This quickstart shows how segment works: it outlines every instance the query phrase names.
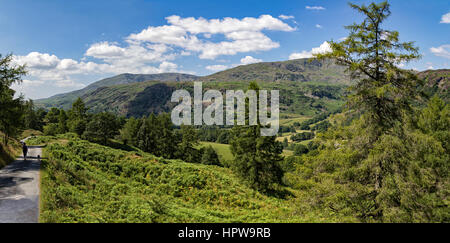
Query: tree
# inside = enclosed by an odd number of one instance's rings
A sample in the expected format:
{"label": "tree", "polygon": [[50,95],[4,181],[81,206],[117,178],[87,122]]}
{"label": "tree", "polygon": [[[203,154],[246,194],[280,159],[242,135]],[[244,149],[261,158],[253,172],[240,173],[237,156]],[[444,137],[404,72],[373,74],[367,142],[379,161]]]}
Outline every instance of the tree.
{"label": "tree", "polygon": [[156,131],[158,129],[157,127],[157,123],[156,116],[152,113],[148,118],[144,118],[140,127],[137,134],[137,146],[141,149],[146,152],[153,153],[157,150],[157,139],[158,139]]}
{"label": "tree", "polygon": [[318,59],[330,58],[347,67],[353,79],[357,80],[357,84],[352,87],[353,94],[349,96],[348,104],[352,108],[364,114],[375,133],[375,139],[398,122],[402,122],[402,112],[410,109],[411,100],[417,97],[417,86],[419,81],[416,75],[409,71],[401,69],[399,65],[419,58],[418,50],[412,42],[399,42],[399,32],[384,29],[382,24],[391,14],[389,5],[386,1],[379,4],[373,3],[368,6],[363,5],[349,4],[352,8],[363,14],[365,18],[361,24],[355,24],[344,27],[350,31],[348,38],[341,42],[329,41],[332,51],[328,53],[315,55]]}
{"label": "tree", "polygon": [[60,111],[58,108],[54,107],[52,107],[48,113],[46,115],[44,121],[45,119],[45,123],[49,124],[50,123],[58,123],[58,122]]}
{"label": "tree", "polygon": [[43,108],[38,108],[35,113],[37,121],[36,124],[36,130],[43,131],[43,128],[45,124],[45,117],[47,113],[47,111]]}
{"label": "tree", "polygon": [[129,144],[134,146],[138,146],[137,142],[137,137],[139,130],[139,129],[142,125],[142,119],[137,119],[133,117],[129,119],[128,119],[121,130],[120,131],[120,137],[121,141],[125,144]]}
{"label": "tree", "polygon": [[438,96],[434,96],[429,103],[427,108],[426,108],[420,113],[419,118],[417,123],[419,128],[423,133],[431,135],[441,142],[448,153],[450,153],[450,133],[449,129],[450,125],[450,105],[444,103]]}
{"label": "tree", "polygon": [[220,165],[219,157],[217,153],[212,146],[209,146],[205,148],[202,156],[201,161],[202,164],[211,165]]}
{"label": "tree", "polygon": [[171,119],[170,114],[161,114],[156,118],[157,136],[157,152],[158,156],[162,156],[168,158],[175,158],[175,153],[176,153],[179,140],[175,135],[174,128]]}
{"label": "tree", "polygon": [[146,152],[152,153],[157,156],[168,158],[176,158],[177,145],[179,140],[175,134],[173,129],[173,125],[169,115],[165,114],[157,116],[151,114],[150,116],[142,121],[142,124],[137,134],[137,144],[139,148]]}
{"label": "tree", "polygon": [[120,125],[119,121],[114,114],[104,112],[100,113],[94,115],[91,120],[86,126],[86,130],[83,134],[83,138],[84,138],[90,141],[102,143],[102,144],[107,145],[108,139],[112,139],[116,135],[119,133]]}
{"label": "tree", "polygon": [[449,112],[442,102],[434,98],[425,110],[418,112],[410,108],[421,87],[415,75],[408,71],[399,69],[396,65],[419,57],[417,50],[411,42],[401,44],[398,40],[398,32],[384,30],[381,25],[390,14],[388,3],[384,2],[379,4],[373,3],[369,6],[350,5],[365,15],[364,22],[347,27],[350,31],[350,36],[342,42],[338,43],[331,42],[332,53],[318,55],[319,58],[334,58],[339,63],[347,66],[352,76],[358,78],[349,99],[349,111],[332,118],[333,126],[316,138],[308,147],[309,153],[302,156],[302,162],[296,165],[295,176],[287,176],[288,184],[306,190],[311,205],[321,205],[322,212],[334,215],[355,217],[364,222],[448,222],[450,218],[448,198],[450,181],[448,171],[449,154],[443,141],[448,140]]}
{"label": "tree", "polygon": [[87,109],[85,104],[81,98],[79,98],[72,104],[72,108],[69,111],[69,120],[68,125],[70,133],[71,132],[77,133],[78,135],[82,135],[86,129],[87,123],[88,114],[87,113],[88,109]]}
{"label": "tree", "polygon": [[[258,120],[258,125],[252,126],[235,126],[232,130],[233,137],[231,141],[231,149],[234,159],[233,167],[236,173],[254,188],[263,192],[269,192],[275,189],[276,185],[281,183],[283,172],[280,166],[280,162],[284,159],[281,155],[283,150],[282,144],[276,141],[276,136],[261,136],[261,130],[262,126]],[[253,82],[249,84],[249,89],[256,90],[259,94],[259,88],[257,84]],[[246,110],[246,119],[248,123],[248,113]],[[246,106],[248,108],[248,101]]]}
{"label": "tree", "polygon": [[88,109],[87,109],[85,104],[81,98],[79,96],[76,101],[72,104],[72,107],[70,111],[69,111],[71,120],[72,119],[86,119],[87,117],[87,113]]}
{"label": "tree", "polygon": [[68,130],[67,123],[68,117],[66,113],[62,108],[59,113],[58,119],[58,123],[57,132],[59,134],[63,134],[67,132]]}
{"label": "tree", "polygon": [[58,124],[56,123],[49,123],[43,127],[43,131],[44,135],[50,136],[54,136],[55,135],[59,133],[57,133],[58,129]]}
{"label": "tree", "polygon": [[189,126],[183,125],[181,127],[181,142],[178,144],[177,149],[176,157],[181,159],[187,162],[193,162],[191,163],[200,162],[202,159],[202,154],[195,147],[199,144],[198,139],[197,131],[195,130],[193,126]]}
{"label": "tree", "polygon": [[24,102],[22,97],[14,98],[15,91],[10,88],[11,85],[15,83],[21,83],[22,81],[21,77],[27,73],[24,66],[17,66],[12,63],[12,53],[2,58],[0,54],[0,129],[4,134],[4,143],[7,144],[9,139],[7,138],[17,136],[20,132],[20,131],[23,126],[24,121],[23,117],[25,108]]}
{"label": "tree", "polygon": [[[417,77],[414,73],[399,68],[398,65],[419,58],[418,48],[414,47],[413,42],[399,42],[399,32],[384,29],[382,24],[391,14],[389,5],[386,1],[379,4],[373,3],[368,6],[363,5],[349,4],[352,8],[363,14],[365,18],[361,24],[355,24],[344,27],[350,31],[348,38],[341,42],[330,42],[332,51],[328,53],[315,55],[319,58],[332,58],[339,64],[346,66],[352,77],[358,81],[352,88],[353,94],[349,96],[348,103],[351,108],[363,114],[363,117],[368,125],[367,132],[371,134],[370,143],[374,144],[379,138],[397,124],[402,123],[404,117],[403,112],[411,110],[411,101],[417,98],[418,92],[417,86],[419,82]],[[382,187],[383,173],[390,173],[383,170],[383,165],[381,160],[377,166],[375,189]]]}
{"label": "tree", "polygon": [[27,100],[29,101],[25,101],[24,110],[24,124],[25,128],[29,129],[40,130],[39,127],[39,120],[37,116],[37,114],[34,109],[34,105],[32,100]]}

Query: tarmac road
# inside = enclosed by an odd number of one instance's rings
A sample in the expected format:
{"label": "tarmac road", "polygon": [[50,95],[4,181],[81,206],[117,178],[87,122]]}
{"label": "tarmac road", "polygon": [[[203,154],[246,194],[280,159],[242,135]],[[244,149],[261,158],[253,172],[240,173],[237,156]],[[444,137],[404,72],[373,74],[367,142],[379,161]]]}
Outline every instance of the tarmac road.
{"label": "tarmac road", "polygon": [[40,190],[39,186],[40,176],[40,160],[37,155],[42,156],[42,147],[38,146],[28,146],[28,156],[25,162],[22,156],[12,163],[0,170],[0,223],[37,223],[39,214],[39,198]]}

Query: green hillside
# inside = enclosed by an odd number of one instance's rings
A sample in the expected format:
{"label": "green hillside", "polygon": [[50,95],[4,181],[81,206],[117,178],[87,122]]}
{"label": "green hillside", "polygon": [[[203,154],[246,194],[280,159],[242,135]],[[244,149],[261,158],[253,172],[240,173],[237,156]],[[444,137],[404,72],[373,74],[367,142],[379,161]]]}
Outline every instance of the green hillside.
{"label": "green hillside", "polygon": [[45,149],[46,157],[43,161],[41,222],[197,222],[315,222],[356,221],[352,218],[338,218],[330,212],[301,210],[295,203],[300,192],[288,189],[291,195],[281,198],[262,194],[248,187],[232,173],[230,169],[214,166],[186,163],[179,160],[168,160],[138,151],[128,152],[91,143],[68,136],[37,138],[51,143]]}
{"label": "green hillside", "polygon": [[345,73],[345,69],[341,66],[337,65],[331,60],[326,60],[322,61],[307,59],[296,59],[298,60],[293,60],[278,62],[269,62],[238,66],[238,67],[223,71],[201,78],[202,81],[219,81],[223,82],[236,81],[248,81],[277,82],[283,81],[300,82],[312,82],[310,81],[333,84],[351,84],[351,78]]}
{"label": "green hillside", "polygon": [[161,82],[172,81],[191,81],[196,80],[200,77],[194,75],[186,74],[174,73],[152,74],[133,74],[125,73],[109,78],[103,79],[99,81],[93,83],[86,87],[82,89],[67,93],[61,94],[56,95],[46,99],[42,99],[35,101],[39,106],[48,108],[53,107],[58,107],[66,109],[70,108],[70,104],[78,98],[84,96],[89,93],[99,88],[115,85],[135,83],[138,83],[151,80],[157,80]]}
{"label": "green hillside", "polygon": [[[178,104],[170,102],[171,95],[174,90],[183,89],[190,91],[193,98],[193,82],[162,82],[149,81],[149,82],[103,87],[86,94],[80,97],[85,101],[91,112],[100,112],[107,111],[128,117],[132,116],[139,117],[153,113],[170,112],[173,107]],[[284,82],[272,83],[263,82],[259,83],[262,89],[276,89],[280,90],[280,112],[283,114],[295,114],[295,116],[309,115],[310,116],[319,113],[336,109],[343,104],[342,97],[347,87],[343,85],[332,85],[320,83],[306,82]],[[247,84],[243,82],[207,82],[203,83],[203,90],[216,89],[221,91],[230,90],[246,90]],[[64,105],[69,108],[71,104]]]}
{"label": "green hillside", "polygon": [[424,79],[426,83],[426,91],[429,95],[436,94],[437,94],[443,99],[447,102],[450,102],[450,96],[449,92],[450,84],[450,69],[442,69],[440,70],[430,70],[419,73],[419,78]]}
{"label": "green hillside", "polygon": [[[203,82],[203,89],[215,89],[223,91],[230,89],[239,89],[246,90],[249,81],[257,81],[263,89],[275,89],[280,90],[280,103],[281,113],[287,115],[295,113],[295,117],[306,115],[310,116],[325,111],[336,109],[343,103],[341,98],[350,82],[342,68],[328,61],[310,61],[306,58],[284,62],[262,63],[241,66],[198,79]],[[108,111],[125,116],[139,116],[170,111],[176,104],[170,102],[171,93],[176,89],[194,90],[192,80],[196,80],[196,76],[183,76],[182,74],[160,75],[161,81],[143,81],[147,78],[155,78],[159,76],[145,75],[136,75],[124,74],[94,83],[82,90],[56,96],[46,99],[36,100],[36,106],[45,108],[56,107],[68,109],[77,97],[81,97],[86,103],[92,112]],[[179,78],[175,81],[169,80],[174,79]]]}
{"label": "green hillside", "polygon": [[[75,91],[69,93],[56,95],[50,98],[37,100],[36,105],[47,108],[54,107],[58,107],[68,109],[76,98],[81,97],[87,100],[90,96],[105,92],[104,88],[117,85],[128,84],[134,84],[154,80],[166,83],[167,82],[184,82],[197,80],[207,82],[238,82],[243,88],[250,81],[282,83],[283,86],[290,86],[295,83],[308,82],[312,82],[326,84],[349,85],[350,79],[344,73],[344,69],[336,65],[329,61],[309,61],[309,59],[294,60],[281,62],[259,63],[241,66],[204,77],[200,77],[192,75],[171,73],[167,74],[140,75],[138,74],[123,74],[113,77],[101,80],[92,84],[81,90]],[[119,91],[126,96],[133,97],[139,90],[139,85],[125,90]],[[123,101],[131,101],[123,97]],[[111,94],[111,90],[105,91]],[[117,107],[110,107],[115,109]]]}

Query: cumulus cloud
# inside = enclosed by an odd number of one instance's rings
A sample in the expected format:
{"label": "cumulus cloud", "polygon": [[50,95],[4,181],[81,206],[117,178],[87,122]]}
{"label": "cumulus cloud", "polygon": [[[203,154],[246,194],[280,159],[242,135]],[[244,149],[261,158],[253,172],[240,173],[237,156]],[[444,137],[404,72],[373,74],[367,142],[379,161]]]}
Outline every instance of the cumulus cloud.
{"label": "cumulus cloud", "polygon": [[240,61],[242,65],[246,65],[256,63],[262,62],[262,59],[258,59],[251,56],[247,56],[243,58]]}
{"label": "cumulus cloud", "polygon": [[305,58],[312,58],[314,54],[321,54],[325,53],[330,52],[332,51],[331,47],[329,43],[325,41],[318,47],[314,48],[313,47],[311,51],[303,51],[299,53],[293,53],[289,56],[289,60]]}
{"label": "cumulus cloud", "polygon": [[448,45],[443,45],[438,47],[434,47],[430,48],[430,50],[433,54],[437,56],[446,58],[450,59],[450,44],[446,44]]}
{"label": "cumulus cloud", "polygon": [[107,42],[99,42],[101,43],[96,43],[90,46],[90,47],[86,52],[86,56],[91,56],[97,58],[110,58],[121,57],[123,56],[125,52],[124,48],[119,47],[114,44],[111,44]]}
{"label": "cumulus cloud", "polygon": [[[179,16],[174,15],[166,18],[169,25],[158,26],[156,27],[150,26],[138,33],[129,35],[126,40],[130,43],[150,43],[163,44],[181,48],[186,51],[199,53],[200,59],[214,59],[219,56],[224,55],[236,55],[234,54],[256,51],[265,51],[280,47],[279,43],[272,41],[269,37],[262,33],[263,30],[282,31],[294,31],[295,29],[282,21],[269,15],[262,15],[258,18],[248,17],[241,19],[234,18],[214,19],[195,18],[191,17],[187,18],[182,18]],[[218,42],[201,39],[202,36],[208,39],[214,34],[222,34],[227,40]]]}
{"label": "cumulus cloud", "polygon": [[440,23],[450,24],[450,12],[442,16]]}
{"label": "cumulus cloud", "polygon": [[325,10],[325,8],[321,6],[306,6],[305,8],[308,10]]}

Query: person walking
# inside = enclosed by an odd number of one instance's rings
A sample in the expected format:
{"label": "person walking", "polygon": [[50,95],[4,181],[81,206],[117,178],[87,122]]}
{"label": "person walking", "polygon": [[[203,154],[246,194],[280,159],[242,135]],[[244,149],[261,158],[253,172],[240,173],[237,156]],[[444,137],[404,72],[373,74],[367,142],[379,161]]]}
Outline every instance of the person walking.
{"label": "person walking", "polygon": [[23,142],[22,147],[24,160],[26,161],[27,156],[28,148],[25,142]]}

